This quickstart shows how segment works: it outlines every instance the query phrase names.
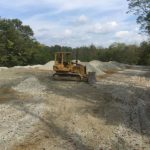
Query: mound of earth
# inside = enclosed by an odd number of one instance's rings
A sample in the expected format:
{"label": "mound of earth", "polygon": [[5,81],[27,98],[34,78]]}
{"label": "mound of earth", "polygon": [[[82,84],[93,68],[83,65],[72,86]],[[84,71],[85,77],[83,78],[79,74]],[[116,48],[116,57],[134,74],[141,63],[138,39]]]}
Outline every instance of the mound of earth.
{"label": "mound of earth", "polygon": [[[96,60],[95,60],[88,62],[83,62],[79,61],[78,60],[79,64],[85,65],[87,68],[87,72],[96,72],[97,77],[98,76],[101,75],[105,75],[106,73],[111,72],[119,71],[126,68],[126,66],[127,65],[116,62],[111,61],[109,62],[103,62]],[[54,61],[50,61],[44,65],[35,65],[29,66],[31,65],[25,66],[16,66],[12,68],[20,69],[18,68],[33,69],[46,70],[50,70],[52,71],[53,69]],[[6,67],[0,67],[0,71],[8,68]]]}
{"label": "mound of earth", "polygon": [[[104,77],[97,80],[96,84],[92,85],[83,82],[61,81],[55,81],[50,78],[53,72],[47,71],[41,71],[35,68],[33,70],[24,68],[22,69],[18,68],[5,69],[0,72],[0,149],[9,150],[149,150],[150,144],[150,70],[147,68],[141,67],[134,67],[122,70]],[[122,69],[122,65],[115,62],[104,63],[97,61],[93,61],[89,63],[87,63],[92,69],[95,68],[104,72],[108,69]],[[48,68],[50,65],[48,62]]]}
{"label": "mound of earth", "polygon": [[109,61],[111,62],[103,62],[96,60],[92,60],[94,61],[87,62],[83,62],[80,64],[86,65],[88,73],[89,72],[96,72],[96,74],[97,76],[102,75],[103,75],[107,72],[110,72],[119,71],[125,68],[125,66],[126,65],[115,62]]}

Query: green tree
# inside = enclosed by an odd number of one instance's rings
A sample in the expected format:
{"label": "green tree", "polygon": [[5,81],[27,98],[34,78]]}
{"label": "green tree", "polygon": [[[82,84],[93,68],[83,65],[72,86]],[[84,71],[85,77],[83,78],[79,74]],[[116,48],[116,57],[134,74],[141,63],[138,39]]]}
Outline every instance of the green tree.
{"label": "green tree", "polygon": [[142,42],[140,48],[140,53],[141,51],[140,56],[139,64],[142,65],[150,65],[150,43],[148,42]]}
{"label": "green tree", "polygon": [[42,45],[36,41],[33,37],[34,34],[31,28],[27,25],[23,25],[23,24],[20,20],[16,19],[4,19],[0,18],[0,66],[7,66],[9,67],[17,65],[24,65],[42,63],[46,63],[50,58],[49,59],[50,55],[49,56],[50,50],[46,46]]}
{"label": "green tree", "polygon": [[20,20],[16,19],[0,19],[0,39],[1,43],[0,50],[1,57],[0,62],[1,65],[10,66],[18,65],[22,65],[26,64],[25,60],[23,57],[23,56],[25,52],[28,48],[31,48],[32,42],[33,31],[32,30],[29,26],[22,25],[22,23]]}
{"label": "green tree", "polygon": [[137,23],[141,25],[142,32],[143,31],[144,31],[150,35],[150,0],[127,0],[129,3],[129,12],[133,12],[134,14],[138,16],[137,19]]}

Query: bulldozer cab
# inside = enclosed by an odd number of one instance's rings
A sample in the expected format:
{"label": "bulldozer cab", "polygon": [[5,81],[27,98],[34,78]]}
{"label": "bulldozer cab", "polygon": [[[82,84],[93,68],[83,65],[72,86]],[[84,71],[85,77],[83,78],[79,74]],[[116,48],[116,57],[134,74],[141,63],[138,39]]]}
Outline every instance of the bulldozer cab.
{"label": "bulldozer cab", "polygon": [[61,64],[62,65],[66,67],[66,66],[71,64],[72,56],[73,55],[69,52],[58,52],[56,53],[55,54],[55,65]]}

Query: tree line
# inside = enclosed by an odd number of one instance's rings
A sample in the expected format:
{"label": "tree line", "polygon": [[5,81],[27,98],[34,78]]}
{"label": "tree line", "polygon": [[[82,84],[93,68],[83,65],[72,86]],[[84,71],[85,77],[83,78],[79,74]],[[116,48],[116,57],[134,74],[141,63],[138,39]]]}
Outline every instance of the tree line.
{"label": "tree line", "polygon": [[82,61],[100,60],[101,61],[116,61],[122,63],[132,64],[139,65],[150,65],[150,43],[148,42],[143,42],[139,45],[141,46],[133,45],[128,45],[124,43],[115,43],[111,44],[108,48],[99,47],[93,46],[95,45],[88,46],[84,46],[76,48],[66,47],[64,46],[62,47],[58,45],[52,46],[50,47],[39,43],[33,36],[34,35],[32,30],[29,26],[25,25],[23,25],[21,21],[17,19],[4,19],[0,18],[0,66],[5,66],[10,67],[18,65],[25,65],[44,64],[50,60],[54,60],[54,56],[55,52],[57,52],[61,50],[71,52],[75,55],[76,51],[78,54],[78,59]]}
{"label": "tree line", "polygon": [[[73,49],[69,47],[62,47],[62,51],[63,49],[64,51],[67,49],[72,52],[75,53],[77,52],[78,56],[78,59],[82,61],[87,61],[98,60],[106,62],[111,61],[116,61],[122,63],[130,64],[135,65],[150,65],[150,43],[148,42],[142,42],[139,46],[135,45],[128,45],[124,43],[115,43],[111,44],[108,48],[98,47],[97,47],[93,45],[87,47],[85,46]],[[55,47],[51,47],[51,52],[58,51],[58,46],[53,46]]]}
{"label": "tree line", "polygon": [[[75,48],[67,47],[62,47],[58,45],[52,46],[51,47],[41,44],[34,38],[34,34],[32,29],[27,25],[23,25],[22,21],[18,19],[5,19],[0,17],[0,66],[5,66],[10,67],[18,65],[26,65],[43,64],[49,61],[54,59],[54,53],[61,50],[64,51],[69,51],[74,53],[72,54],[78,53],[78,58],[82,61],[90,61],[94,59],[104,61],[117,61],[123,63],[139,65],[150,65],[150,42],[146,41],[141,43],[140,46],[134,45],[128,45],[124,43],[115,43],[111,44],[108,48],[98,47],[94,46],[94,45]],[[141,31],[145,32],[150,38],[150,0],[127,0],[129,4],[129,13],[133,13],[133,14],[137,15],[137,23],[141,25]]]}

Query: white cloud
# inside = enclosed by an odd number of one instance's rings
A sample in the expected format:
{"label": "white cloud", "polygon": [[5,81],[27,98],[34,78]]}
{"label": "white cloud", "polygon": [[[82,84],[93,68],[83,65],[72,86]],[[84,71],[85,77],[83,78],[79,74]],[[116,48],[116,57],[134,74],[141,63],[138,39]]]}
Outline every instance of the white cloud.
{"label": "white cloud", "polygon": [[123,1],[123,2],[119,0],[109,0],[105,1],[99,0],[37,0],[12,0],[14,1],[7,0],[3,1],[1,0],[0,3],[1,6],[9,7],[13,9],[14,7],[14,9],[19,8],[17,9],[21,10],[25,8],[28,9],[29,6],[37,7],[38,6],[49,6],[54,8],[60,12],[73,10],[87,8],[93,8],[103,10],[109,10],[113,8],[117,9],[117,8],[121,9],[121,7],[125,7],[127,4],[127,3]]}
{"label": "white cloud", "polygon": [[[26,24],[30,25],[33,30],[34,30],[35,36],[40,42],[48,45],[57,44],[62,44],[72,46],[74,47],[84,45],[89,45],[93,43],[97,45],[107,46],[113,42],[116,42],[139,43],[146,37],[138,34],[139,30],[136,25],[135,19],[131,20],[128,13],[126,14],[128,4],[126,0],[125,1],[117,0],[56,0],[12,0],[14,1],[8,0],[0,0],[0,13],[5,14],[9,18],[20,18]],[[9,15],[6,14],[9,13]]]}
{"label": "white cloud", "polygon": [[101,25],[103,24],[97,23],[93,26],[93,32],[98,33],[99,33],[103,31],[103,26]]}
{"label": "white cloud", "polygon": [[129,35],[129,31],[118,31],[115,36],[118,38],[123,38]]}
{"label": "white cloud", "polygon": [[90,32],[95,33],[100,33],[105,34],[115,31],[117,29],[118,23],[114,21],[110,22],[102,23],[95,23],[90,30]]}
{"label": "white cloud", "polygon": [[139,34],[134,30],[132,31],[118,31],[115,35],[117,43],[118,42],[122,42],[130,44],[138,44],[142,42],[143,41],[147,40],[147,36],[140,34]]}
{"label": "white cloud", "polygon": [[68,29],[66,29],[64,33],[65,38],[66,37],[70,37],[72,34],[72,30]]}
{"label": "white cloud", "polygon": [[87,16],[83,15],[79,16],[79,18],[77,20],[77,22],[82,23],[86,23],[88,20]]}
{"label": "white cloud", "polygon": [[108,24],[112,27],[117,27],[118,25],[119,24],[115,21],[110,22]]}
{"label": "white cloud", "polygon": [[87,25],[85,24],[89,23],[89,18],[84,14],[76,16],[70,19],[73,19],[70,21],[74,24],[73,25],[77,27],[78,26]]}

